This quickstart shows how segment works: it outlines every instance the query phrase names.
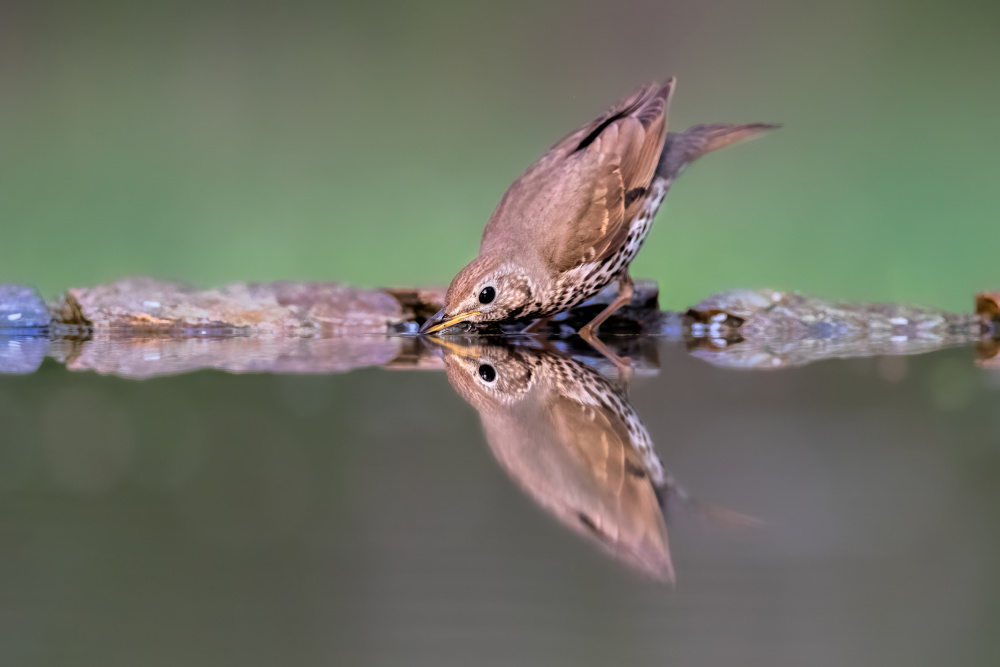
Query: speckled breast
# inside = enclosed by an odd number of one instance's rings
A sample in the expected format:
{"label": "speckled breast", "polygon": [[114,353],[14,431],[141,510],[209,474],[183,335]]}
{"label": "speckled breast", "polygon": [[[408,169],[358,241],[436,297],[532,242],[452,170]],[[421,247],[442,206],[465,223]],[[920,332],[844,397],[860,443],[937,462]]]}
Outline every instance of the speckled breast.
{"label": "speckled breast", "polygon": [[542,302],[540,312],[534,317],[548,317],[565,311],[595,296],[627,269],[638,253],[650,231],[656,214],[670,185],[667,181],[659,179],[652,184],[639,213],[632,222],[625,243],[614,253],[601,261],[581,265],[563,273],[555,283],[553,289]]}

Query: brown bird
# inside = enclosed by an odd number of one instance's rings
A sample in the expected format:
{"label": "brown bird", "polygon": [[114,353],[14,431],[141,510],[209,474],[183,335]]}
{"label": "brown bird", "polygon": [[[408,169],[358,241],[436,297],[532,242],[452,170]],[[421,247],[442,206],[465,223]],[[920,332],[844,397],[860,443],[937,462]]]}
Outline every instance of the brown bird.
{"label": "brown bird", "polygon": [[673,181],[687,165],[704,154],[776,126],[759,123],[743,125],[697,125],[681,133],[667,133],[667,111],[676,80],[672,78],[661,86],[648,85],[553,146],[508,189],[485,228],[478,256],[457,274],[447,292],[444,308],[421,326],[421,333],[434,333],[461,322],[502,322],[536,320],[525,330],[535,330],[551,317],[590,298],[617,279],[620,295],[579,332],[590,341],[601,322],[630,301],[634,287],[628,269],[650,230],[654,216]]}
{"label": "brown bird", "polygon": [[625,395],[591,367],[553,350],[543,351],[524,346],[503,345],[478,337],[476,346],[441,341],[448,378],[455,390],[480,413],[487,442],[504,470],[535,501],[564,524],[635,569],[660,580],[672,581],[674,576],[662,506],[671,492],[678,492],[655,453],[651,439]]}

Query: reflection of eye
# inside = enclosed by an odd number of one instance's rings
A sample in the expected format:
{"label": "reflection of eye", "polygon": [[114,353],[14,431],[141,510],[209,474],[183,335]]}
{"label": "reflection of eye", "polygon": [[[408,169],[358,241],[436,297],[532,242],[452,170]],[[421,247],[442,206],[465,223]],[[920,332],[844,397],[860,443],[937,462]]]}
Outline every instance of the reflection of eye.
{"label": "reflection of eye", "polygon": [[482,289],[478,296],[478,299],[481,304],[487,304],[491,303],[494,299],[496,295],[495,289],[491,286],[487,286]]}
{"label": "reflection of eye", "polygon": [[488,364],[483,364],[479,366],[478,371],[479,376],[487,383],[493,383],[496,378],[496,373],[494,368]]}

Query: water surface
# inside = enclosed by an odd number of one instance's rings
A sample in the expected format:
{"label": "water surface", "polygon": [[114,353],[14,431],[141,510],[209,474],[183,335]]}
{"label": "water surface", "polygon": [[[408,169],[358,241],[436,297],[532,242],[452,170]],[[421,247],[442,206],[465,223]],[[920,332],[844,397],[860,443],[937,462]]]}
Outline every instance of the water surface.
{"label": "water surface", "polygon": [[[714,367],[677,342],[647,340],[627,346],[637,369],[626,389],[594,355],[522,341],[515,347],[457,341],[368,360],[384,366],[336,372],[340,367],[287,366],[285,373],[233,374],[211,369],[138,381],[73,365],[94,351],[77,349],[64,366],[47,357],[35,373],[0,376],[0,656],[7,665],[226,664],[861,665],[991,665],[1000,647],[995,628],[1000,619],[1000,372],[977,366],[971,346],[920,355],[833,360],[767,372]],[[646,438],[662,463],[661,478],[636,442]]]}

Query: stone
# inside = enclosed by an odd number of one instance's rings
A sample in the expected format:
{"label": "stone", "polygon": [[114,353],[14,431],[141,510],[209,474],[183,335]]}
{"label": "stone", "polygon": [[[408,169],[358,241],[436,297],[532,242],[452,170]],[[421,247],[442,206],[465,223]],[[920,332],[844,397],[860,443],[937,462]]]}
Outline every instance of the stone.
{"label": "stone", "polygon": [[981,335],[982,327],[973,315],[950,313],[942,310],[897,304],[847,304],[804,296],[796,293],[771,290],[738,290],[717,295],[703,301],[688,311],[694,322],[718,323],[720,332],[736,333],[744,339],[761,338],[784,340],[821,339],[910,339],[941,340],[956,337],[966,340],[973,340]]}
{"label": "stone", "polygon": [[233,283],[217,289],[200,290],[188,285],[138,277],[85,289],[70,289],[53,308],[54,316],[60,325],[85,327],[97,332],[107,331],[208,335],[237,335],[260,334],[295,335],[384,334],[389,327],[404,321],[403,310],[396,298],[380,290],[368,290],[331,283]]}
{"label": "stone", "polygon": [[[9,285],[0,286],[0,322],[18,323],[0,334],[0,372],[19,373],[34,371],[47,353],[71,368],[132,377],[149,377],[209,368],[238,372],[331,373],[367,366],[418,369],[441,368],[434,340],[413,335],[421,322],[442,307],[446,289],[360,289],[333,283],[235,283],[206,291],[193,286],[138,277],[88,289],[72,289],[47,310],[33,289]],[[955,314],[935,309],[893,304],[847,304],[771,290],[736,290],[712,296],[684,313],[659,311],[657,283],[638,280],[632,302],[600,328],[617,355],[631,357],[638,372],[655,372],[656,365],[641,361],[655,358],[657,337],[687,342],[691,354],[714,365],[732,368],[767,369],[799,366],[822,359],[882,355],[907,355],[976,342],[980,367],[998,367],[996,329],[1000,313],[1000,293],[982,293],[977,298],[977,314]],[[611,286],[592,299],[552,319],[544,332],[550,344],[607,371],[610,363],[574,334],[617,296],[616,286]],[[519,332],[525,323],[466,329],[465,334],[499,335]],[[23,333],[50,333],[33,339]]]}
{"label": "stone", "polygon": [[996,292],[988,293],[984,292],[976,296],[976,313],[980,318],[984,325],[988,326],[995,334],[1000,331],[1000,292]]}
{"label": "stone", "polygon": [[419,288],[415,289],[393,288],[388,288],[384,290],[399,302],[407,321],[411,321],[421,324],[443,307],[447,290],[446,286],[434,288]]}
{"label": "stone", "polygon": [[25,286],[9,284],[1,284],[0,289],[0,334],[7,332],[22,334],[31,329],[43,330],[49,327],[51,320],[51,316],[44,302],[36,290]]}
{"label": "stone", "polygon": [[[600,331],[606,334],[634,334],[647,333],[654,328],[660,317],[658,284],[652,280],[636,280],[634,288],[634,294],[629,304],[619,310],[601,324]],[[618,295],[617,283],[608,286],[595,296],[570,310],[557,316],[549,323],[549,327],[561,332],[567,327],[575,331],[588,323],[608,306]]]}
{"label": "stone", "polygon": [[747,369],[774,369],[800,366],[823,359],[918,354],[977,341],[982,337],[983,327],[974,315],[949,313],[943,310],[895,304],[847,304],[772,290],[737,290],[713,296],[689,310],[691,354],[717,366]]}

